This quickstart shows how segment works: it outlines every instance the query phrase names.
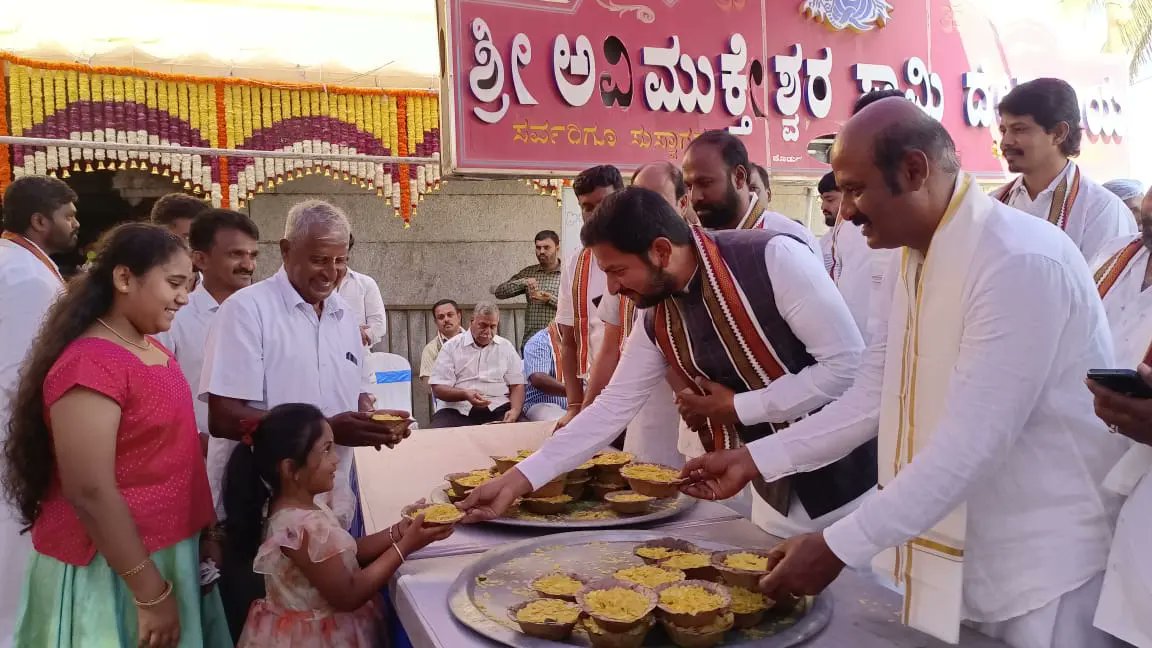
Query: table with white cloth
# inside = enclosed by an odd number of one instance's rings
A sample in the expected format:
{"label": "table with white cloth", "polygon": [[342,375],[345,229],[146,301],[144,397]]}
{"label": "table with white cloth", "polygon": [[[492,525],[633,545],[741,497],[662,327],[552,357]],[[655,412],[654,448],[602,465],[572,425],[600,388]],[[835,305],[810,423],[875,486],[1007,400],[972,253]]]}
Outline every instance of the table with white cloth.
{"label": "table with white cloth", "polygon": [[[537,448],[551,433],[552,423],[525,423],[416,431],[393,450],[358,449],[357,462],[365,521],[368,533],[385,528],[397,519],[403,506],[426,496],[443,481],[443,475],[490,465],[492,456],[514,454],[517,450]],[[456,621],[447,604],[449,588],[465,566],[492,547],[565,530],[486,525],[458,526],[452,537],[414,554],[398,571],[389,585],[389,597],[413,647],[432,647],[499,646]],[[807,645],[818,647],[891,648],[941,648],[948,645],[900,624],[900,597],[865,575],[846,569],[828,590],[833,600],[833,617],[828,627]],[[773,547],[779,541],[719,503],[701,502],[687,512],[646,527],[691,540],[710,541],[751,548]],[[1004,648],[1004,644],[965,628],[959,645],[975,648]]]}

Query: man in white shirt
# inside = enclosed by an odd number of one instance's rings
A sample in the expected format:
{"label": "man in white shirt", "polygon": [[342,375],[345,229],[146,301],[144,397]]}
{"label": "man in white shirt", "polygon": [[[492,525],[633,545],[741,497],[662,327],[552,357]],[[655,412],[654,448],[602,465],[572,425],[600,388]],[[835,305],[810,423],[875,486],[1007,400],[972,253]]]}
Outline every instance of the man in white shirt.
{"label": "man in white shirt", "polygon": [[525,395],[525,383],[523,362],[511,342],[497,334],[500,318],[499,308],[493,303],[482,302],[476,305],[468,331],[449,340],[441,349],[429,381],[434,395],[445,406],[433,414],[430,424],[432,428],[455,427],[493,423],[513,423],[520,419],[523,410]]}
{"label": "man in white shirt", "polygon": [[763,200],[753,189],[753,178],[758,176],[754,166],[748,159],[747,149],[739,138],[723,130],[712,130],[701,134],[689,144],[682,162],[684,177],[691,204],[702,226],[711,230],[762,229],[766,227],[798,238],[816,253],[820,251],[819,242],[808,228],[781,214],[767,210],[770,191],[765,188]]}
{"label": "man in white shirt", "polygon": [[441,299],[435,303],[432,310],[437,330],[437,335],[425,345],[422,351],[419,375],[425,386],[429,386],[429,380],[440,352],[447,341],[464,332],[460,325],[461,315],[459,305],[452,299]]}
{"label": "man in white shirt", "polygon": [[1137,179],[1116,179],[1103,183],[1103,187],[1118,197],[1131,211],[1134,219],[1139,227],[1141,218],[1141,205],[1145,192],[1145,185]]}
{"label": "man in white shirt", "polygon": [[[557,430],[567,424],[582,408],[584,397],[584,386],[603,336],[603,325],[598,314],[598,306],[607,291],[604,275],[588,250],[581,248],[564,261],[561,273],[556,318],[562,337],[562,373],[566,390],[567,412],[557,423]],[[610,165],[602,165],[583,170],[574,180],[572,187],[581,208],[582,217],[585,223],[605,197],[624,188],[623,180],[618,169]]]}
{"label": "man in white shirt", "polygon": [[[56,265],[47,255],[67,252],[75,247],[79,226],[75,204],[77,196],[62,180],[44,176],[26,176],[14,180],[5,191],[3,198],[3,233],[0,237],[0,379],[0,445],[7,436],[11,401],[19,383],[19,372],[29,349],[38,335],[46,313],[64,289],[64,282]],[[19,533],[24,526],[6,501],[0,504],[0,647],[7,648],[11,644],[22,595],[26,563],[31,547],[30,534]]]}
{"label": "man in white shirt", "polygon": [[[372,277],[355,271],[348,267],[339,282],[338,292],[348,302],[359,324],[363,344],[369,349],[382,341],[387,331],[386,311],[379,286]],[[348,248],[350,256],[354,245],[354,237],[350,235]]]}
{"label": "man in white shirt", "polygon": [[871,247],[902,248],[900,264],[891,267],[872,315],[879,325],[852,388],[824,410],[772,436],[735,451],[706,455],[684,468],[694,482],[685,490],[698,496],[725,496],[756,475],[767,480],[820,468],[879,431],[880,489],[850,515],[821,532],[793,538],[774,550],[776,565],[760,586],[769,597],[820,592],[847,566],[876,568],[878,575],[897,578],[905,590],[904,622],[946,641],[957,642],[962,618],[1014,648],[1088,648],[1110,645],[1107,635],[1091,627],[1118,502],[1100,484],[1124,447],[1092,414],[1083,382],[1087,369],[1112,362],[1112,348],[1104,314],[1083,257],[1065,235],[987,197],[960,168],[952,140],[942,126],[905,99],[888,98],[866,108],[846,124],[832,149],[832,164],[845,195],[840,217],[859,223]]}
{"label": "man in white shirt", "polygon": [[[322,498],[346,527],[352,524],[358,504],[353,482],[353,446],[392,446],[407,436],[407,431],[396,434],[371,418],[371,403],[364,391],[363,347],[357,320],[348,304],[336,291],[337,279],[346,265],[350,226],[344,213],[326,202],[311,200],[291,207],[280,246],[283,265],[272,277],[235,292],[221,304],[209,328],[198,395],[209,404],[209,430],[214,438],[240,442],[273,406],[294,402],[314,404],[330,419],[340,461],[334,490]],[[227,611],[231,630],[237,636],[247,610],[246,598],[259,595],[260,583],[252,583],[253,589],[241,593]],[[244,570],[244,564],[229,560],[229,546],[225,537],[225,571]],[[394,413],[408,419],[407,412]]]}
{"label": "man in white shirt", "polygon": [[[667,430],[680,427],[680,420],[671,386],[666,381],[655,386],[642,409],[628,425],[623,448],[641,460],[676,467],[683,466],[684,456],[679,446],[681,436],[693,439],[696,434],[686,429],[683,435],[670,435]],[[629,299],[618,294],[606,294],[598,307],[598,314],[604,325],[604,338],[595,358],[585,394],[585,406],[590,406],[610,380],[618,365],[624,343],[636,323],[642,321],[642,311]],[[641,166],[631,179],[631,186],[645,188],[660,194],[687,222],[694,223],[695,217],[688,200],[686,185],[680,167],[672,162],[662,161]]]}
{"label": "man in white shirt", "polygon": [[[1096,412],[1116,431],[1131,439],[1133,443],[1105,480],[1107,489],[1127,498],[1119,516],[1095,621],[1096,626],[1125,641],[1142,648],[1152,648],[1152,561],[1147,550],[1152,523],[1152,434],[1148,434],[1152,421],[1152,400],[1125,396],[1089,380],[1089,386],[1096,396]],[[1113,364],[1100,369],[1138,367],[1147,375],[1147,363],[1152,362],[1152,263],[1152,199],[1151,193],[1143,198],[1140,210],[1141,235],[1120,239],[1105,247],[1098,259],[1095,276],[1112,332],[1116,355]]]}
{"label": "man in white shirt", "polygon": [[1074,89],[1062,79],[1040,78],[1017,86],[1003,98],[999,105],[1001,141],[1000,148],[1011,172],[1022,174],[992,193],[997,200],[1050,222],[1066,232],[1089,261],[1095,258],[1102,246],[1116,238],[1137,232],[1131,212],[1118,197],[1082,174],[1071,158],[1079,154],[1082,133],[1079,103]]}
{"label": "man in white shirt", "polygon": [[[629,297],[646,310],[643,325],[632,331],[612,380],[595,402],[518,467],[462,503],[475,520],[500,511],[516,497],[581,464],[615,437],[641,408],[653,387],[664,381],[670,368],[684,383],[715,399],[707,408],[686,405],[691,416],[701,418],[702,441],[713,447],[730,447],[778,432],[773,424],[787,424],[826,404],[850,386],[864,345],[848,311],[816,255],[799,240],[772,230],[706,232],[687,225],[657,193],[632,187],[607,199],[581,233],[607,275],[609,291]],[[786,483],[757,483],[752,519],[772,532],[789,535],[803,529],[820,528],[848,512],[875,484],[875,447],[869,443],[821,473]]]}

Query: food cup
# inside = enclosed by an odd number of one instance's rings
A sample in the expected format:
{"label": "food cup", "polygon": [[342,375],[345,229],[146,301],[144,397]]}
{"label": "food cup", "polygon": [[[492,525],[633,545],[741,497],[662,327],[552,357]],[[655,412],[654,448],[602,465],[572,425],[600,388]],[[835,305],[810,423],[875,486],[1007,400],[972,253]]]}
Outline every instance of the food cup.
{"label": "food cup", "polygon": [[616,492],[626,489],[626,485],[605,484],[598,481],[592,481],[590,484],[591,489],[596,498],[602,500],[610,493]]}
{"label": "food cup", "polygon": [[655,589],[659,598],[667,590],[675,588],[700,588],[719,597],[718,605],[714,607],[691,612],[682,612],[674,611],[664,603],[662,597],[658,603],[658,607],[661,613],[661,617],[680,628],[701,628],[710,624],[731,611],[731,597],[727,589],[720,585],[712,582],[699,580],[687,580],[666,584]]}
{"label": "food cup", "polygon": [[689,579],[709,581],[719,581],[719,575],[717,571],[711,563],[711,555],[705,551],[701,550],[700,552],[691,556],[699,556],[702,558],[695,560],[697,564],[693,565],[684,564],[681,560],[688,560],[681,556],[673,556],[660,561],[657,564],[662,567],[679,569],[687,574]]}
{"label": "food cup", "polygon": [[411,419],[404,418],[382,411],[377,411],[371,415],[372,421],[385,426],[390,434],[397,435],[402,435],[412,423]]}
{"label": "food cup", "polygon": [[608,631],[591,618],[585,618],[583,623],[593,648],[640,648],[656,621],[654,615],[649,615],[642,623],[627,631],[620,633]]}
{"label": "food cup", "polygon": [[566,483],[564,492],[575,500],[582,499],[587,491],[590,478],[586,477],[578,480],[573,480],[570,476]]}
{"label": "food cup", "polygon": [[[594,619],[601,628],[610,633],[625,633],[650,620],[658,600],[656,592],[649,588],[614,579],[604,579],[589,584],[577,594],[576,600],[585,614]],[[589,595],[597,591],[609,590],[620,588],[640,593],[646,600],[646,605],[643,613],[632,619],[621,619],[603,616],[595,612],[589,603]]]}
{"label": "food cup", "polygon": [[669,552],[692,553],[704,553],[704,550],[692,543],[687,541],[671,537],[665,537],[644,542],[637,545],[634,550],[634,554],[641,558],[645,563],[654,565],[669,557],[671,553],[664,555],[648,556],[644,554],[644,549],[651,549],[656,550],[663,549]]}
{"label": "food cup", "polygon": [[678,473],[674,468],[657,464],[641,463],[634,463],[622,468],[620,472],[633,490],[642,494],[658,498],[670,498],[678,495],[680,485],[685,483],[686,479],[678,477],[670,481],[659,481],[637,477],[631,474],[643,468],[659,468]]}
{"label": "food cup", "polygon": [[575,616],[571,622],[549,621],[524,621],[517,616],[523,609],[541,599],[527,601],[513,606],[509,611],[510,618],[519,625],[522,631],[529,636],[555,641],[562,641],[570,635],[581,616],[579,606],[574,603],[564,602],[565,607],[570,607]]}
{"label": "food cup", "polygon": [[[729,591],[732,598],[732,611],[734,615],[734,629],[747,629],[757,626],[763,621],[767,610],[773,606],[773,601],[757,591],[730,586]],[[742,594],[750,598],[759,599],[755,606],[741,606],[739,600]]]}
{"label": "food cup", "polygon": [[562,476],[542,486],[528,495],[527,497],[536,499],[556,497],[564,494],[566,482],[564,477]]}
{"label": "food cup", "polygon": [[440,521],[431,521],[426,517],[424,521],[424,526],[450,526],[454,525],[464,517],[464,512],[460,511],[450,504],[411,504],[402,508],[402,516],[413,520],[421,512],[432,507],[448,506],[455,510],[457,515],[450,520]]}
{"label": "food cup", "polygon": [[501,474],[506,472],[517,465],[522,459],[516,456],[491,456],[491,458],[494,462],[496,471]]}
{"label": "food cup", "polygon": [[662,625],[674,644],[680,648],[710,648],[721,643],[726,632],[734,627],[734,614],[729,612],[720,616],[711,623],[703,627],[693,628],[680,627],[667,618],[662,621]]}
{"label": "food cup", "polygon": [[768,569],[760,570],[744,569],[727,565],[725,561],[731,556],[738,554],[751,554],[765,558],[769,557],[767,551],[747,549],[732,550],[716,552],[712,555],[712,565],[720,575],[720,580],[730,586],[755,591],[761,578],[768,573]]}
{"label": "food cup", "polygon": [[648,513],[655,498],[628,490],[621,490],[607,493],[604,495],[604,499],[612,509],[619,513],[627,515],[634,515]]}
{"label": "food cup", "polygon": [[554,598],[574,602],[576,601],[576,593],[570,594],[564,594],[548,591],[542,588],[539,582],[550,576],[557,575],[566,576],[578,582],[581,586],[577,591],[587,585],[586,579],[574,573],[566,572],[554,572],[538,578],[532,582],[532,590],[542,597],[549,598]]}
{"label": "food cup", "polygon": [[522,498],[520,501],[520,507],[525,510],[538,515],[552,515],[564,512],[574,499],[570,496],[562,493],[559,495],[546,498]]}

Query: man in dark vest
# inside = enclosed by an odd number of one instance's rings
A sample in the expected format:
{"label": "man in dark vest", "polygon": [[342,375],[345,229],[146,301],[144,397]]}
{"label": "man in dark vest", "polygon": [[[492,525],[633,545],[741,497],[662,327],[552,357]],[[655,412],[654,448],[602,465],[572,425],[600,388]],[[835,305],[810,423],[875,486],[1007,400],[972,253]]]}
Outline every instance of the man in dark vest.
{"label": "man in dark vest", "polygon": [[[757,440],[827,404],[851,385],[864,345],[847,308],[817,256],[801,240],[769,228],[711,232],[689,226],[657,193],[632,187],[606,199],[582,229],[582,238],[606,276],[608,291],[632,299],[639,308],[651,308],[629,338],[614,376],[599,398],[519,466],[477,490],[461,504],[471,522],[497,517],[517,498],[581,464],[613,440],[645,402],[649,391],[665,378],[669,368],[700,393],[722,389],[733,396],[728,407],[712,407],[701,440],[707,448],[732,448]],[[772,511],[773,519],[753,519],[768,531],[785,536],[821,528],[847,514],[876,483],[876,447],[870,443],[819,471],[756,487],[762,510]]]}

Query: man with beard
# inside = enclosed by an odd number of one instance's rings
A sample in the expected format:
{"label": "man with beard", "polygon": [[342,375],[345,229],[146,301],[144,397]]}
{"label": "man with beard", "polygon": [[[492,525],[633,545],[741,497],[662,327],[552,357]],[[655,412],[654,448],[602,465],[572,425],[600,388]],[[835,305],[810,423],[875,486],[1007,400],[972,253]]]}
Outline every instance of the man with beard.
{"label": "man with beard", "polygon": [[691,204],[702,226],[711,230],[752,229],[771,229],[797,238],[806,244],[815,254],[819,254],[820,244],[809,229],[781,214],[767,210],[767,202],[771,193],[765,188],[766,199],[761,199],[753,190],[754,165],[750,162],[746,147],[740,139],[724,130],[712,130],[701,134],[688,145],[682,164],[684,177]]}
{"label": "man with beard", "polygon": [[832,246],[833,236],[842,195],[837,186],[835,180],[834,173],[830,172],[822,176],[818,184],[818,194],[821,200],[820,208],[827,228],[829,228],[820,239],[820,244],[826,267],[831,273],[832,261]]}
{"label": "man with beard", "polygon": [[[298,203],[289,210],[284,235],[279,244],[283,265],[272,277],[238,290],[221,303],[209,329],[197,395],[208,403],[208,428],[214,439],[243,441],[269,409],[284,403],[309,403],[326,414],[334,436],[339,465],[333,490],[316,498],[330,507],[345,527],[352,527],[357,508],[352,447],[395,445],[408,435],[408,429],[393,431],[384,423],[373,420],[365,393],[364,348],[357,322],[348,303],[336,292],[337,281],[346,268],[350,230],[347,215],[331,204],[314,200]],[[225,610],[234,636],[239,636],[251,601],[263,595],[263,580],[251,572],[251,557],[237,556],[224,536],[223,578],[237,578],[225,597]],[[233,524],[253,524],[253,520],[224,520],[225,535]],[[391,412],[407,420],[408,412]]]}
{"label": "man with beard", "polygon": [[790,594],[815,594],[828,586],[846,566],[875,569],[877,576],[897,579],[904,588],[904,623],[955,644],[963,619],[1014,648],[1093,648],[1114,645],[1089,621],[1096,607],[1118,502],[1100,484],[1123,450],[1121,441],[1093,416],[1083,381],[1086,370],[1113,362],[1106,317],[1080,251],[1061,232],[983,195],[973,177],[961,171],[954,142],[942,125],[904,98],[879,100],[850,119],[832,146],[832,164],[844,196],[840,217],[853,222],[863,210],[869,215],[862,229],[870,247],[898,249],[900,265],[893,264],[873,308],[875,334],[850,390],[822,411],[739,450],[709,454],[687,465],[688,493],[726,495],[755,478],[773,480],[818,469],[879,434],[880,488],[851,514],[821,532],[794,537],[772,551],[771,568],[760,589],[775,601]]}
{"label": "man with beard", "polygon": [[1136,228],[1131,212],[1120,199],[1082,174],[1080,169],[1071,159],[1079,154],[1082,135],[1080,110],[1075,90],[1065,81],[1053,78],[1040,78],[1017,86],[1003,98],[998,107],[1002,140],[1000,148],[1011,172],[1022,174],[991,194],[1003,203],[1044,219],[1065,231],[1089,261],[1093,260],[1104,245],[1118,237],[1135,234]]}
{"label": "man with beard", "polygon": [[[642,327],[631,333],[612,380],[593,404],[519,466],[476,490],[461,505],[472,522],[500,515],[514,500],[586,461],[624,428],[641,408],[653,388],[665,381],[668,369],[701,394],[714,394],[709,407],[693,410],[706,421],[705,447],[730,448],[776,432],[773,424],[787,424],[828,403],[851,385],[863,344],[851,316],[817,257],[799,240],[771,229],[709,232],[689,226],[657,193],[634,187],[608,198],[581,232],[607,277],[609,291],[629,298],[646,310]],[[876,484],[875,446],[867,443],[849,456],[820,472],[792,481],[756,484],[756,501],[772,514],[765,518],[760,508],[753,508],[753,520],[773,533],[788,536],[806,529],[819,529],[846,514]]]}
{"label": "man with beard", "polygon": [[[607,293],[605,277],[588,248],[582,248],[567,259],[562,270],[556,316],[562,339],[561,369],[566,390],[567,412],[557,423],[557,428],[563,427],[582,409],[584,398],[584,385],[590,374],[592,363],[603,337],[603,324],[598,313],[598,307],[603,297]],[[583,220],[587,222],[599,204],[608,196],[625,188],[619,169],[610,165],[602,165],[583,170],[574,180],[572,186],[580,206]]]}
{"label": "man with beard", "polygon": [[539,331],[548,326],[556,317],[561,271],[559,237],[553,230],[542,230],[536,234],[534,241],[535,253],[538,263],[523,268],[507,281],[492,288],[491,292],[498,299],[510,299],[522,294],[526,296],[528,304],[525,313],[525,325],[522,347]]}
{"label": "man with beard", "polygon": [[[14,180],[3,195],[3,233],[0,237],[0,320],[0,442],[8,437],[9,400],[18,384],[20,370],[28,350],[39,333],[45,314],[65,288],[62,276],[49,255],[67,252],[75,247],[79,228],[75,203],[77,196],[62,180],[44,176],[26,176]],[[23,526],[5,501],[0,504],[0,646],[10,646],[23,588],[25,565],[31,548],[30,535],[20,533]]]}
{"label": "man with beard", "polygon": [[[1104,487],[1127,498],[1119,516],[1095,621],[1096,626],[1123,640],[1141,648],[1152,648],[1152,617],[1147,613],[1152,607],[1152,565],[1146,546],[1152,524],[1152,436],[1149,431],[1152,420],[1152,400],[1136,398],[1113,391],[1090,380],[1089,387],[1095,395],[1097,414],[1117,432],[1133,440],[1131,446],[1105,479]],[[1139,211],[1141,234],[1135,237],[1125,237],[1109,244],[1098,258],[1095,277],[1111,329],[1116,355],[1113,367],[1128,368],[1139,367],[1146,380],[1152,373],[1152,301],[1152,192],[1143,198]]]}

